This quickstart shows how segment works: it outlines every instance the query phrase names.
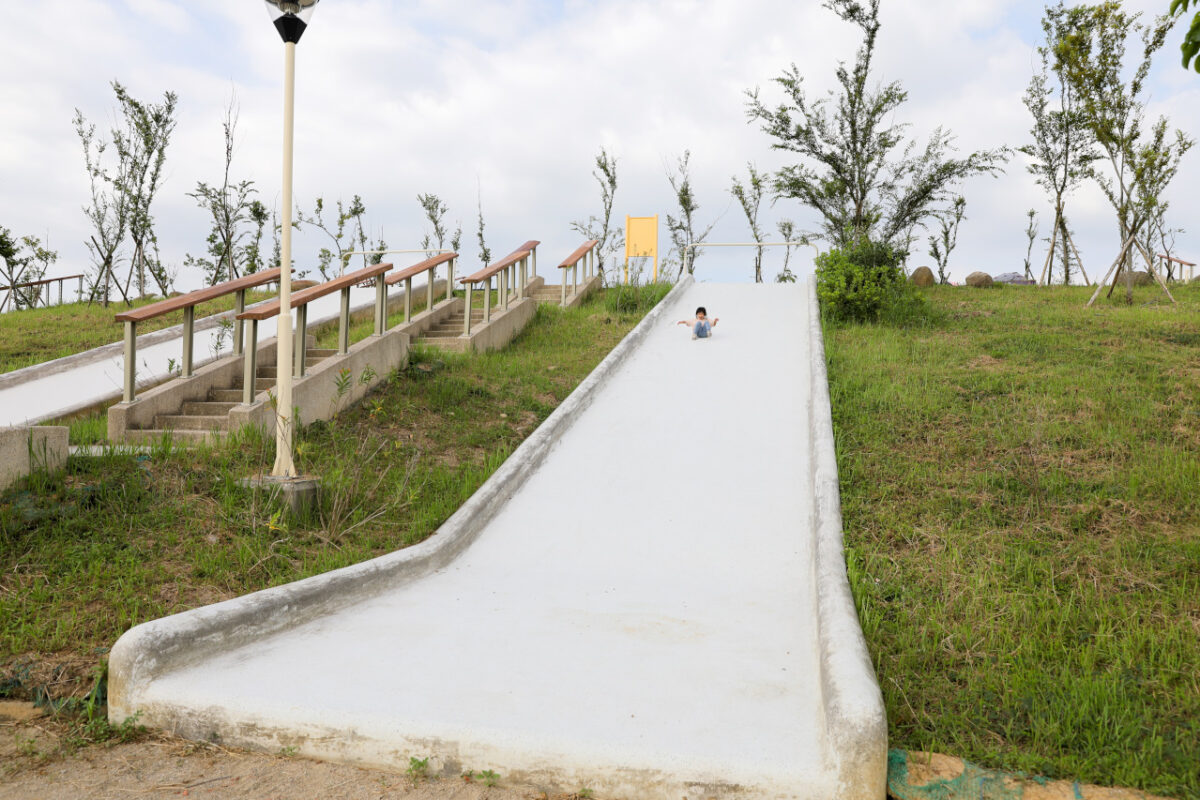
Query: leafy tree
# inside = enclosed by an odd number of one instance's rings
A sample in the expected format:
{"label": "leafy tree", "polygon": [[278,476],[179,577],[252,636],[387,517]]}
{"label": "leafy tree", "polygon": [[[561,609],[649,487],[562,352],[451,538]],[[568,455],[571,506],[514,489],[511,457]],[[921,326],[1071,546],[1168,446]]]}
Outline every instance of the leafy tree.
{"label": "leafy tree", "polygon": [[1030,209],[1027,213],[1028,222],[1025,231],[1024,231],[1028,241],[1027,252],[1024,261],[1024,273],[1026,278],[1030,280],[1035,280],[1032,273],[1032,264],[1031,260],[1033,247],[1035,243],[1038,232],[1038,227],[1036,219],[1037,213],[1035,209]]}
{"label": "leafy tree", "polygon": [[427,220],[431,223],[433,234],[432,238],[427,232],[420,245],[427,250],[432,250],[432,240],[436,239],[438,249],[444,249],[445,236],[447,232],[443,223],[444,216],[449,207],[434,194],[421,194],[416,197],[426,215]]}
{"label": "leafy tree", "polygon": [[[160,185],[167,146],[176,123],[177,94],[167,91],[161,104],[141,102],[132,97],[122,85],[114,81],[112,86],[119,102],[122,116],[126,123],[124,130],[114,131],[114,145],[120,158],[129,162],[128,180],[117,188],[127,196],[129,232],[133,247],[131,268],[136,272],[138,294],[143,297],[146,292],[146,273],[150,272],[164,297],[171,291],[170,277],[157,258],[157,239],[154,233],[151,206]],[[153,254],[147,252],[152,246]]]}
{"label": "leafy tree", "polygon": [[253,226],[252,237],[244,249],[244,273],[251,274],[260,271],[266,263],[261,250],[263,233],[266,223],[272,218],[266,207],[260,200],[255,200],[250,203],[247,211],[250,222]]}
{"label": "leafy tree", "polygon": [[[732,179],[731,194],[737,199],[748,221],[754,241],[761,244],[764,240],[763,233],[758,223],[758,216],[760,204],[764,193],[767,176],[757,171],[752,163],[748,163],[748,181],[744,186],[736,175]],[[762,283],[763,246],[755,247],[755,283]]]}
{"label": "leafy tree", "polygon": [[571,229],[590,239],[596,240],[601,276],[605,275],[604,266],[625,245],[624,232],[620,227],[610,228],[613,204],[618,183],[617,172],[617,158],[608,154],[603,146],[594,161],[596,168],[592,173],[600,187],[602,212],[601,217],[591,216],[585,221],[575,221],[570,224]]}
{"label": "leafy tree", "polygon": [[772,148],[797,154],[802,162],[784,167],[774,176],[775,197],[796,199],[821,214],[823,237],[841,248],[866,237],[886,245],[901,246],[905,232],[920,226],[953,199],[952,187],[970,176],[999,173],[1010,152],[1005,148],[973,153],[962,159],[952,158],[953,136],[939,127],[923,146],[909,141],[897,155],[895,151],[903,142],[904,124],[890,124],[895,113],[908,97],[898,82],[873,85],[870,75],[880,23],[878,19],[879,0],[827,0],[823,6],[861,29],[863,38],[852,68],[841,62],[835,72],[840,89],[836,95],[812,101],[803,89],[803,78],[795,64],[774,81],[785,91],[786,101],[772,110],[760,98],[758,89],[748,92],[748,117],[761,123],[763,130],[775,140]]}
{"label": "leafy tree", "polygon": [[[777,275],[775,281],[778,283],[792,283],[796,282],[796,275],[789,269],[790,255],[793,245],[787,244],[784,250],[784,261],[781,272]],[[777,229],[784,242],[791,242],[795,233],[795,225],[793,221],[788,219],[782,219],[777,224]]]}
{"label": "leafy tree", "polygon": [[1033,119],[1032,142],[1017,149],[1031,159],[1027,169],[1053,199],[1055,212],[1043,274],[1054,273],[1055,245],[1061,243],[1064,273],[1069,281],[1070,269],[1069,237],[1065,217],[1065,197],[1090,175],[1089,166],[1098,158],[1095,139],[1074,86],[1067,76],[1067,65],[1060,56],[1056,43],[1073,34],[1076,19],[1060,2],[1055,6],[1047,8],[1041,21],[1046,43],[1039,47],[1040,71],[1034,74],[1023,100]]}
{"label": "leafy tree", "polygon": [[950,212],[939,219],[940,228],[938,236],[928,236],[929,248],[929,255],[937,262],[939,281],[943,284],[949,284],[949,277],[946,271],[950,254],[956,246],[958,229],[965,216],[965,198],[958,196],[954,201]]}
{"label": "leafy tree", "polygon": [[680,217],[676,218],[668,214],[667,219],[668,229],[672,242],[674,252],[678,254],[680,261],[679,276],[686,270],[689,275],[694,272],[695,262],[698,255],[693,245],[703,242],[716,224],[715,220],[698,233],[695,216],[699,208],[691,187],[689,162],[691,153],[686,149],[679,159],[675,170],[668,170],[667,176],[679,207]]}
{"label": "leafy tree", "polygon": [[119,252],[128,229],[130,211],[128,194],[119,188],[129,183],[129,174],[132,168],[128,158],[118,157],[114,171],[105,166],[105,156],[109,143],[97,137],[95,125],[89,123],[77,108],[72,122],[82,145],[90,186],[90,203],[82,208],[93,228],[86,245],[91,257],[93,271],[89,276],[89,302],[99,296],[105,308],[109,305],[111,290],[114,285],[128,303],[128,296],[115,276],[114,270],[120,257]]}
{"label": "leafy tree", "polygon": [[1181,18],[1188,9],[1190,4],[1195,1],[1197,12],[1193,18],[1189,29],[1181,45],[1182,59],[1182,64],[1185,69],[1189,68],[1189,63],[1195,59],[1194,64],[1196,71],[1200,72],[1200,45],[1200,0],[1173,0],[1168,13],[1173,16],[1179,15],[1176,19]]}
{"label": "leafy tree", "polygon": [[296,216],[297,223],[314,227],[326,234],[331,241],[336,253],[328,247],[322,247],[318,252],[318,269],[323,279],[328,280],[337,276],[332,273],[333,263],[337,262],[337,274],[341,274],[347,267],[355,250],[362,252],[364,266],[379,262],[381,254],[365,255],[368,251],[386,249],[385,242],[370,243],[363,222],[366,209],[361,197],[356,194],[347,208],[341,199],[336,201],[337,213],[336,221],[327,223],[324,218],[324,202],[322,197],[316,197],[313,213],[307,216],[297,207]]}
{"label": "leafy tree", "polygon": [[[47,270],[57,259],[57,252],[49,250],[37,237],[27,236],[17,239],[8,228],[0,226],[0,278],[6,286],[13,288],[16,284],[34,282],[43,278]],[[0,312],[8,304],[10,297],[16,309],[37,305],[43,287],[25,287],[10,290],[0,303]]]}
{"label": "leafy tree", "polygon": [[479,256],[482,266],[486,267],[491,264],[492,258],[491,250],[487,245],[485,239],[485,224],[482,210],[481,195],[481,190],[477,194],[478,223],[477,234],[477,239],[480,247]]}
{"label": "leafy tree", "polygon": [[[238,109],[234,98],[226,107],[223,123],[224,141],[224,171],[222,183],[219,187],[210,185],[203,181],[197,182],[195,191],[187,193],[211,216],[212,227],[206,241],[206,256],[194,257],[189,254],[185,256],[184,266],[203,269],[209,286],[236,278],[249,271],[246,267],[248,253],[244,238],[254,235],[244,228],[247,223],[258,225],[258,218],[252,214],[252,206],[256,212],[261,209],[261,203],[255,208],[257,190],[250,179],[234,183],[231,179],[231,165],[234,152]],[[257,259],[258,247],[252,242],[250,251]]]}
{"label": "leafy tree", "polygon": [[[1095,5],[1082,5],[1068,10],[1063,35],[1055,44],[1055,57],[1063,63],[1067,81],[1078,98],[1088,127],[1108,161],[1108,175],[1090,166],[1088,170],[1116,211],[1124,258],[1121,266],[1126,276],[1126,301],[1132,303],[1133,273],[1133,249],[1149,220],[1166,208],[1161,195],[1178,170],[1180,160],[1195,142],[1178,130],[1169,136],[1167,118],[1161,117],[1146,130],[1144,89],[1153,56],[1163,45],[1172,20],[1161,16],[1148,26],[1139,22],[1140,14],[1127,14],[1117,0],[1109,0]],[[1127,39],[1136,32],[1142,42],[1142,57],[1127,83],[1123,75]]]}

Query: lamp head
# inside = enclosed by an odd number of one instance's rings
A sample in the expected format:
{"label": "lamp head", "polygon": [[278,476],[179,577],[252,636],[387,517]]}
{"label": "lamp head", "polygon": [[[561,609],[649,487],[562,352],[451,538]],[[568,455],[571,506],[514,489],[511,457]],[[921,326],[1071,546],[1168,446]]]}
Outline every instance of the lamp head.
{"label": "lamp head", "polygon": [[284,42],[297,43],[307,26],[318,0],[265,0],[267,11]]}

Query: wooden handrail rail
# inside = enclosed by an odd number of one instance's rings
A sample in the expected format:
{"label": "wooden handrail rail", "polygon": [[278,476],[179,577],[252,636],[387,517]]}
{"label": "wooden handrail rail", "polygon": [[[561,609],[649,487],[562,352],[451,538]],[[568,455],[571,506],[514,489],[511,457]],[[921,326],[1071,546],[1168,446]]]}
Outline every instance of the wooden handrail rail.
{"label": "wooden handrail rail", "polygon": [[230,281],[193,291],[175,298],[171,298],[117,314],[114,319],[118,322],[139,322],[155,318],[179,310],[191,307],[225,295],[268,283],[278,282],[281,272],[280,267],[249,274]]}
{"label": "wooden handrail rail", "polygon": [[534,240],[530,240],[501,260],[471,275],[460,278],[460,283],[478,283],[489,279],[505,269],[519,262],[526,257],[530,255],[541,242]]}
{"label": "wooden handrail rail", "polygon": [[5,286],[0,286],[0,291],[31,287],[52,283],[56,281],[62,281],[86,277],[82,274],[66,276],[48,278],[35,281]]}
{"label": "wooden handrail rail", "polygon": [[1193,267],[1197,265],[1193,262],[1186,261],[1180,258],[1165,255],[1159,252],[1158,257],[1166,260],[1175,262],[1185,266]]}
{"label": "wooden handrail rail", "polygon": [[[301,290],[291,295],[290,308],[296,308],[323,296],[344,289],[348,289],[363,281],[379,276],[393,267],[392,263],[381,263],[352,272],[318,285]],[[261,321],[280,314],[280,301],[276,299],[259,305],[237,315],[237,319]]]}
{"label": "wooden handrail rail", "polygon": [[578,248],[559,265],[559,269],[565,269],[573,266],[597,245],[599,244],[599,240],[592,239],[586,242]]}
{"label": "wooden handrail rail", "polygon": [[392,285],[405,279],[413,277],[423,272],[431,269],[458,258],[458,253],[444,253],[425,260],[390,275],[384,280],[388,285]]}

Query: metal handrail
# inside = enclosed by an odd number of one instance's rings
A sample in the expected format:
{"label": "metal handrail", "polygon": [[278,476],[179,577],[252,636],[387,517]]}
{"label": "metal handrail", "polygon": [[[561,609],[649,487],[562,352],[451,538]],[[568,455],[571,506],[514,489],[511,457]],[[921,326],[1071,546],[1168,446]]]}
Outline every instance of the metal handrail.
{"label": "metal handrail", "polygon": [[446,301],[452,297],[454,269],[459,255],[452,251],[447,251],[439,255],[427,259],[391,275],[386,279],[386,283],[391,285],[404,280],[404,318],[406,322],[411,321],[411,310],[412,278],[423,272],[429,272],[426,289],[427,297],[427,310],[432,310],[434,306],[434,287],[436,276],[436,268],[444,263],[448,264],[448,271],[446,283]]}
{"label": "metal handrail", "polygon": [[[701,247],[758,247],[789,246],[811,246],[817,255],[821,255],[818,247],[810,241],[806,240],[779,242],[722,243],[712,243],[702,242],[686,245],[684,249],[684,264],[694,263],[694,249]],[[689,261],[688,251],[692,251]]]}
{"label": "metal handrail", "polygon": [[165,315],[179,310],[183,310],[183,350],[181,362],[181,377],[190,377],[193,372],[193,354],[195,305],[235,293],[235,320],[233,336],[233,354],[238,355],[242,350],[242,322],[239,315],[245,310],[245,296],[248,289],[269,283],[278,282],[282,270],[275,268],[242,276],[236,279],[116,314],[115,321],[125,323],[124,352],[124,372],[123,403],[130,403],[136,399],[136,329],[138,323]]}
{"label": "metal handrail", "polygon": [[[587,241],[559,264],[559,270],[572,269],[572,296],[578,292],[578,264],[580,260],[584,259],[584,278],[586,282],[595,272],[595,249],[599,243],[599,240],[592,239]],[[565,306],[567,301],[566,286],[566,275],[564,271],[560,280],[561,290],[561,296],[560,305]]]}
{"label": "metal handrail", "polygon": [[[11,298],[16,308],[16,290],[19,289],[59,282],[59,305],[63,305],[63,282],[67,280],[78,279],[79,285],[77,299],[82,299],[84,274],[63,276],[48,278],[6,286],[0,286],[0,290],[9,292],[0,303],[0,312],[3,312]],[[48,293],[45,302],[45,307],[50,307]],[[36,297],[34,302],[30,307],[36,307]]]}
{"label": "metal handrail", "polygon": [[[290,296],[290,307],[296,310],[296,325],[297,339],[295,343],[293,373],[297,377],[303,377],[306,369],[307,351],[307,310],[309,302],[337,291],[341,292],[339,323],[338,354],[347,354],[349,346],[350,291],[355,285],[374,278],[376,290],[374,335],[379,336],[386,332],[386,288],[384,274],[394,266],[390,263],[381,263],[352,272],[318,285],[301,290]],[[277,299],[240,313],[237,318],[251,323],[247,329],[244,363],[243,404],[250,404],[254,401],[257,366],[257,328],[259,322],[280,314],[281,302]]]}
{"label": "metal handrail", "polygon": [[507,310],[509,306],[514,282],[518,299],[524,299],[527,285],[530,279],[536,276],[536,250],[541,242],[531,239],[499,261],[473,274],[459,279],[466,289],[465,298],[464,335],[469,337],[471,329],[471,310],[474,286],[479,283],[484,283],[484,324],[489,323],[491,314],[491,277],[498,276],[502,307]]}

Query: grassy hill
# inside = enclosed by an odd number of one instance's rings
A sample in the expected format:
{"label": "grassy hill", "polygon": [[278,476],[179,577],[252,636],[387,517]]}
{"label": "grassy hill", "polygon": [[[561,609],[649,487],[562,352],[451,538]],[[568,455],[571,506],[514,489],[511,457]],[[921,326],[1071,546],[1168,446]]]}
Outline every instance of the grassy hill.
{"label": "grassy hill", "polygon": [[887,705],[892,747],[950,753],[982,764],[1098,783],[1131,786],[1173,797],[1200,798],[1200,370],[1200,284],[1174,290],[1180,303],[1173,307],[1157,289],[1138,290],[1133,307],[1106,302],[1086,310],[1087,289],[1011,287],[993,290],[939,287],[928,291],[940,319],[925,328],[902,330],[865,324],[828,328],[827,349],[851,578]]}

